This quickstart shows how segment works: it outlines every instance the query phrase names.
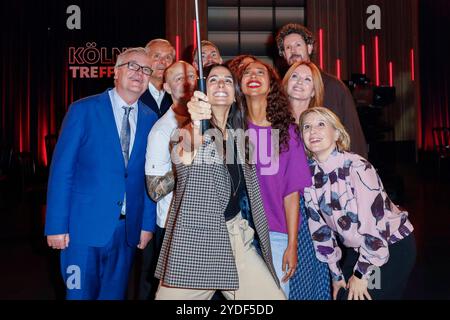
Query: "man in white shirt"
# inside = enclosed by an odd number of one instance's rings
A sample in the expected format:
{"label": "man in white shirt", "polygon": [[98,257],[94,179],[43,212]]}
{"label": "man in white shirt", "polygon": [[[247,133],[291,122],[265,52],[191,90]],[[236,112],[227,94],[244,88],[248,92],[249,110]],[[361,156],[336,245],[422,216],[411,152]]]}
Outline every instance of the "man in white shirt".
{"label": "man in white shirt", "polygon": [[[355,103],[351,93],[344,83],[335,77],[321,70],[321,74],[324,87],[324,106],[330,109],[337,114],[347,130],[351,138],[352,144],[351,151],[367,158],[367,145],[358,115]],[[311,58],[314,53],[314,36],[312,32],[302,25],[294,23],[290,23],[283,26],[278,32],[276,37],[276,41],[280,55],[285,59],[286,63],[290,66],[297,62],[311,62]]]}
{"label": "man in white shirt", "polygon": [[[157,202],[157,224],[154,239],[154,254],[152,258],[149,276],[153,277],[154,272],[158,259],[165,231],[165,226],[167,215],[170,209],[172,198],[172,192],[175,180],[172,170],[172,163],[170,153],[170,142],[172,134],[176,129],[184,126],[190,119],[187,107],[187,103],[190,99],[194,91],[196,85],[197,75],[193,66],[183,61],[178,61],[173,64],[166,70],[164,78],[165,79],[164,90],[172,96],[173,104],[169,109],[157,122],[154,126],[148,137],[145,168],[147,190],[151,198]],[[158,281],[156,278],[152,284],[152,290],[149,297],[151,300],[158,286]]]}
{"label": "man in white shirt", "polygon": [[172,100],[169,94],[166,93],[163,87],[163,78],[165,70],[172,64],[175,58],[175,50],[168,40],[162,39],[153,39],[145,47],[151,60],[151,67],[153,71],[149,83],[148,88],[141,97],[140,100],[150,107],[155,112],[156,112],[159,119],[167,111],[172,104]]}
{"label": "man in white shirt", "polygon": [[[150,66],[153,71],[148,85],[148,89],[141,95],[140,100],[156,113],[159,119],[165,114],[172,104],[172,99],[170,94],[166,93],[163,87],[163,79],[165,70],[172,64],[176,56],[175,50],[168,40],[162,39],[153,39],[147,43],[145,48],[149,57],[151,62]],[[149,245],[143,250],[142,261],[136,264],[141,265],[139,285],[139,299],[143,300],[147,300],[150,294],[153,275],[147,274],[151,267],[151,263],[154,252],[154,241],[151,241]]]}

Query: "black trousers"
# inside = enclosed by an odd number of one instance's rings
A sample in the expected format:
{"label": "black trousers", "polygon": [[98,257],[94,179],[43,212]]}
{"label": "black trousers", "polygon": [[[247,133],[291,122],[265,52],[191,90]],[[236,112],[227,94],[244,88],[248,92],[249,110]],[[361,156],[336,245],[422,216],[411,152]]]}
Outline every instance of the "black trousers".
{"label": "black trousers", "polygon": [[142,255],[142,259],[141,272],[139,282],[139,300],[154,300],[159,283],[159,279],[154,277],[155,272],[165,233],[165,229],[158,226],[156,226],[154,236],[151,242],[143,251]]}
{"label": "black trousers", "polygon": [[[389,250],[390,256],[388,262],[379,269],[381,279],[380,284],[380,288],[369,289],[369,293],[373,300],[397,300],[402,299],[412,270],[414,266],[416,258],[416,244],[414,234],[412,234],[396,243],[389,246]],[[347,248],[343,250],[343,257],[341,260],[341,265],[344,276],[347,282],[353,273],[353,269],[358,259],[359,255],[354,249]],[[341,295],[342,300],[347,298],[347,294],[343,294]]]}

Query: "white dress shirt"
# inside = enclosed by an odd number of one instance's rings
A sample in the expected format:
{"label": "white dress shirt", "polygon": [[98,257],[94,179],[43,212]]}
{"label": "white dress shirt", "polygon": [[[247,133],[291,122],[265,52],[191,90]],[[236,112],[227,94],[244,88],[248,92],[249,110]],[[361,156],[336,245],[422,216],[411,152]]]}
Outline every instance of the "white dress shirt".
{"label": "white dress shirt", "polygon": [[[145,168],[145,174],[151,176],[163,176],[172,170],[172,164],[170,150],[170,140],[172,135],[175,130],[185,124],[189,120],[189,116],[183,116],[175,113],[172,106],[155,124],[152,128],[148,137],[147,144]],[[157,225],[161,228],[165,228],[166,219],[169,211],[172,200],[172,192],[161,198],[157,203]]]}
{"label": "white dress shirt", "polygon": [[129,106],[134,108],[130,112],[129,118],[130,126],[130,140],[129,157],[131,154],[134,142],[137,124],[138,114],[138,100],[131,105],[128,105],[120,96],[117,92],[115,88],[109,91],[109,95],[111,100],[112,106],[113,111],[117,129],[120,139],[120,135],[122,127],[122,123],[124,112],[123,106]]}
{"label": "white dress shirt", "polygon": [[[116,125],[118,132],[119,138],[120,140],[120,133],[121,133],[123,117],[125,112],[122,106],[128,106],[133,108],[130,112],[129,116],[130,130],[130,138],[129,157],[131,154],[134,143],[136,131],[138,115],[138,99],[132,105],[128,105],[120,96],[115,88],[111,90],[110,89],[109,93]],[[126,214],[126,194],[124,194],[124,199],[121,211],[122,216]]]}
{"label": "white dress shirt", "polygon": [[157,104],[159,109],[161,108],[161,104],[165,94],[165,91],[163,90],[159,91],[150,81],[149,84],[149,90],[152,96],[155,100]]}

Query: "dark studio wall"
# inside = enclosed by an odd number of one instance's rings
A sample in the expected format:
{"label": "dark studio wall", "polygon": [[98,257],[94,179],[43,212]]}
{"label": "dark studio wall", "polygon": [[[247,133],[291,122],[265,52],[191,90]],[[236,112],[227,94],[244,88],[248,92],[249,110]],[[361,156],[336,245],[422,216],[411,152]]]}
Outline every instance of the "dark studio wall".
{"label": "dark studio wall", "polygon": [[422,111],[422,121],[419,130],[425,148],[429,150],[433,148],[432,128],[437,127],[450,127],[450,64],[449,60],[450,44],[449,22],[450,12],[450,1],[444,0],[420,0],[420,40],[421,52],[420,69],[422,81],[421,95]]}
{"label": "dark studio wall", "polygon": [[[378,86],[390,86],[389,62],[392,62],[392,80],[396,90],[396,101],[380,110],[381,122],[394,130],[385,136],[387,140],[398,141],[415,141],[420,149],[421,142],[417,133],[417,128],[420,121],[420,76],[418,68],[415,68],[414,81],[412,78],[411,51],[414,50],[414,65],[418,66],[420,57],[418,37],[419,16],[418,11],[418,0],[307,0],[307,26],[319,37],[319,30],[323,29],[323,66],[326,71],[333,74],[337,75],[337,60],[341,62],[341,79],[346,80],[350,79],[352,73],[362,73],[362,45],[365,50],[365,71],[373,85],[377,85],[376,50],[376,37],[378,41]],[[379,29],[368,29],[367,21],[371,15],[367,13],[367,8],[373,5],[380,7],[381,24]],[[319,63],[319,58],[316,54],[315,62]]]}
{"label": "dark studio wall", "polygon": [[[1,146],[12,147],[15,152],[32,152],[39,164],[46,164],[45,135],[58,132],[68,105],[73,101],[89,95],[98,93],[113,85],[112,77],[108,77],[108,68],[114,64],[113,57],[121,50],[127,47],[144,46],[150,39],[165,36],[165,1],[144,1],[132,0],[128,1],[104,0],[50,0],[30,1],[1,1],[0,18],[1,23],[0,116],[1,129],[0,134]],[[70,5],[78,5],[81,11],[81,30],[69,30],[66,25],[66,20],[72,15],[65,12]],[[83,67],[90,72],[81,76],[79,67]]]}
{"label": "dark studio wall", "polygon": [[[133,46],[143,46],[154,37],[166,37],[176,47],[176,35],[179,35],[179,57],[189,60],[192,50],[194,9],[192,0],[141,1],[133,0],[126,2],[99,0],[91,1],[43,0],[31,2],[17,1],[1,1],[0,16],[1,47],[0,64],[0,145],[14,148],[14,152],[31,151],[40,165],[46,164],[45,135],[52,133],[57,133],[68,106],[74,100],[100,92],[113,85],[112,79],[99,74],[111,66],[115,50]],[[389,83],[388,62],[393,61],[394,83],[397,89],[397,102],[383,111],[384,120],[394,127],[395,141],[415,141],[418,148],[433,149],[431,131],[434,126],[450,126],[449,98],[450,88],[448,55],[449,49],[448,17],[450,10],[450,1],[444,0],[306,0],[305,20],[308,27],[318,36],[319,29],[323,29],[324,39],[323,64],[326,71],[336,75],[336,60],[340,58],[342,79],[349,79],[352,73],[361,71],[361,45],[366,44],[367,75],[374,81],[374,35],[379,36],[380,64],[380,84],[385,85]],[[382,13],[382,30],[366,30],[365,25],[367,17],[365,10],[371,4],[379,5]],[[67,7],[74,4],[81,8],[81,30],[67,30]],[[200,13],[202,21],[202,38],[207,38],[207,0],[200,0]],[[97,67],[97,79],[80,78],[79,68],[74,78],[73,69],[81,66],[91,71],[91,67]],[[91,65],[88,60],[94,50],[87,48],[95,43],[96,54],[103,53],[103,59]],[[411,80],[411,49],[414,49],[415,79]]]}
{"label": "dark studio wall", "polygon": [[[382,139],[389,141],[411,141],[413,146],[422,147],[421,135],[417,130],[421,124],[420,87],[420,76],[419,63],[420,55],[418,34],[419,22],[419,0],[307,0],[289,2],[303,8],[306,26],[316,35],[316,53],[313,60],[319,66],[321,57],[324,70],[334,75],[338,74],[338,60],[340,68],[340,76],[342,80],[349,80],[352,74],[362,72],[361,46],[365,45],[365,71],[373,85],[377,84],[376,78],[375,37],[378,37],[378,70],[380,86],[390,86],[389,63],[392,63],[392,82],[396,89],[397,97],[396,102],[376,112],[386,129]],[[193,1],[183,1],[167,0],[174,12],[180,12],[176,25],[166,22],[167,33],[174,42],[176,34],[182,33],[180,45],[181,51],[192,42],[192,33]],[[370,5],[376,5],[380,8],[381,18],[381,28],[377,30],[369,30],[366,23],[370,15],[366,11]],[[224,1],[212,1],[200,0],[202,27],[207,29],[209,5]],[[256,1],[229,1],[246,8]],[[268,8],[274,5],[279,5],[287,1],[257,1],[266,4]],[[411,52],[414,52],[414,79],[412,79],[412,65]],[[202,29],[202,38],[207,38],[207,32]],[[320,34],[322,34],[322,50],[320,50]],[[273,60],[278,60],[275,55]]]}

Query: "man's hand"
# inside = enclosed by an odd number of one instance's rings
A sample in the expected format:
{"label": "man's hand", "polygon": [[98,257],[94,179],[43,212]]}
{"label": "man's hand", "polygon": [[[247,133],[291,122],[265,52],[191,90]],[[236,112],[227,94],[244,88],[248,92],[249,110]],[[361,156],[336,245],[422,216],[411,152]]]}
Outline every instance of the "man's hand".
{"label": "man's hand", "polygon": [[142,230],[141,229],[140,241],[138,245],[137,246],[139,249],[144,250],[147,245],[152,238],[154,233]]}
{"label": "man's hand", "polygon": [[68,247],[70,239],[68,233],[64,234],[54,235],[51,235],[47,236],[47,242],[49,246],[50,247],[54,249],[60,249],[62,250]]}

